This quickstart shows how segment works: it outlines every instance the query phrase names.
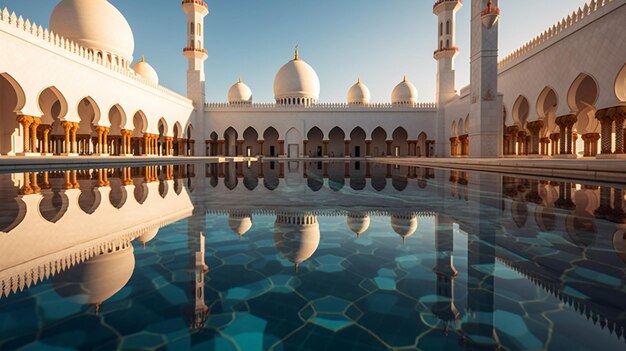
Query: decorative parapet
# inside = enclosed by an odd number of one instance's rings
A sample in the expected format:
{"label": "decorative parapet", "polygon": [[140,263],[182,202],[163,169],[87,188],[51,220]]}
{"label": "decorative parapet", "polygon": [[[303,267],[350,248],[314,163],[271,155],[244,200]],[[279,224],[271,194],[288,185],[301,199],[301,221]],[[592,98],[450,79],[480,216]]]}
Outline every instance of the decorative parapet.
{"label": "decorative parapet", "polygon": [[145,79],[130,68],[110,62],[104,55],[97,55],[94,50],[83,47],[70,40],[66,39],[34,22],[31,23],[28,19],[24,20],[22,16],[17,16],[14,12],[10,12],[5,7],[0,13],[0,30],[4,31],[11,30],[17,31],[21,34],[29,35],[33,40],[29,40],[30,43],[43,47],[47,47],[51,46],[61,50],[77,59],[81,59],[86,62],[100,66],[125,77],[133,79],[138,82],[151,87],[163,93],[178,99],[188,99],[162,86],[153,83]]}
{"label": "decorative parapet", "polygon": [[199,5],[207,9],[208,9],[208,6],[204,1],[200,0],[183,0],[182,3],[182,5],[191,4]]}
{"label": "decorative parapet", "polygon": [[204,108],[213,109],[253,109],[302,110],[360,110],[358,111],[367,110],[432,110],[437,108],[436,103],[430,102],[421,102],[421,103],[402,105],[398,105],[390,103],[373,103],[356,105],[352,105],[345,103],[320,103],[308,106],[302,105],[284,105],[273,103],[232,104],[226,103],[206,103]]}
{"label": "decorative parapet", "polygon": [[616,4],[617,7],[625,4],[619,0],[592,0],[592,1],[566,17],[510,54],[501,59],[498,64],[498,68],[501,70],[505,69],[522,59],[526,58],[530,54],[543,49],[552,43],[557,41],[563,36],[573,32],[576,29],[589,23],[593,20],[603,15],[610,10],[609,6]]}

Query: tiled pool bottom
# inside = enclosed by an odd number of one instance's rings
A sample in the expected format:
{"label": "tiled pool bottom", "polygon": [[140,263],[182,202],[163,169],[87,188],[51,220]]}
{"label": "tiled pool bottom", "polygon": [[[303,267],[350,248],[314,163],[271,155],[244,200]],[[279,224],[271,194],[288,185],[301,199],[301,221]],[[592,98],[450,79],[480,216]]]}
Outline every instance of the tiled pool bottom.
{"label": "tiled pool bottom", "polygon": [[[323,238],[313,258],[301,264],[296,275],[292,263],[277,253],[273,236],[274,217],[257,215],[252,229],[241,239],[229,230],[227,216],[207,217],[206,262],[209,270],[205,277],[204,299],[195,299],[194,239],[190,241],[186,220],[162,229],[157,238],[144,248],[135,244],[136,268],[128,284],[116,295],[101,306],[97,315],[94,306],[82,306],[65,300],[56,293],[54,283],[42,284],[2,302],[2,339],[14,339],[3,346],[26,344],[31,348],[55,346],[86,349],[141,348],[164,348],[178,350],[193,347],[226,350],[303,349],[377,350],[394,347],[419,347],[425,349],[462,349],[459,329],[463,321],[491,311],[469,311],[467,304],[467,236],[456,233],[454,243],[453,262],[460,274],[454,279],[454,301],[443,298],[437,294],[447,284],[438,280],[433,270],[437,265],[434,238],[426,234],[435,224],[421,222],[417,232],[403,244],[399,236],[390,233],[388,218],[374,217],[367,233],[358,239],[348,231],[342,217],[322,217]],[[601,329],[556,298],[500,262],[496,262],[494,270],[493,313],[493,324],[501,342],[513,349],[593,349],[600,339],[605,350],[623,348],[623,342]],[[208,319],[203,327],[194,330],[195,308],[208,306]],[[453,314],[455,304],[461,320],[449,324],[449,332],[437,314]]]}
{"label": "tiled pool bottom", "polygon": [[[155,349],[274,350],[493,349],[497,344],[506,349],[623,350],[625,343],[621,334],[626,293],[624,286],[624,264],[612,242],[615,223],[582,215],[572,218],[573,209],[537,205],[525,191],[540,182],[488,176],[490,192],[484,191],[485,178],[470,172],[467,192],[456,174],[438,170],[426,181],[395,178],[382,190],[354,189],[308,173],[307,178],[324,184],[314,192],[285,175],[272,190],[265,191],[261,184],[252,188],[249,179],[228,190],[226,177],[215,185],[203,185],[204,175],[197,171],[193,181],[184,182],[179,195],[162,191],[164,181],[145,184],[151,193],[144,198],[135,191],[134,198],[144,200],[138,208],[164,216],[178,205],[162,210],[158,201],[174,204],[188,192],[194,205],[193,215],[160,228],[153,239],[142,236],[128,246],[119,242],[110,247],[109,264],[83,268],[100,255],[70,269],[55,267],[49,278],[0,298],[0,349]],[[540,183],[563,194],[571,190],[579,211],[599,208],[603,204],[581,200],[579,192],[603,192],[606,188]],[[91,223],[90,231],[116,226],[115,222]],[[115,179],[111,177],[109,199],[114,200]],[[121,208],[134,204],[130,187],[129,197]],[[39,243],[26,241],[20,248],[25,250]],[[83,182],[80,192],[93,191]],[[552,202],[561,201],[561,196],[552,194]],[[80,208],[91,209],[84,200]],[[267,169],[262,183],[270,178]],[[567,232],[568,224],[578,231]],[[140,216],[136,209],[129,216]],[[100,217],[97,209],[90,216]],[[109,191],[104,186],[95,192]]]}

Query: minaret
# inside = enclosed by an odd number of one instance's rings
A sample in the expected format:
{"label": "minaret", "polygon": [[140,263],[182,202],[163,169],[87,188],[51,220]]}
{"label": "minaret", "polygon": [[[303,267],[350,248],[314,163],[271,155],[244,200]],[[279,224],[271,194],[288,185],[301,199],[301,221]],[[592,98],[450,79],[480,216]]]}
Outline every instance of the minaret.
{"label": "minaret", "polygon": [[471,9],[471,51],[470,60],[471,65],[470,88],[470,126],[469,130],[470,146],[470,157],[500,157],[502,150],[503,138],[502,101],[498,93],[498,38],[499,0],[472,0]]}
{"label": "minaret", "polygon": [[[187,42],[183,52],[188,61],[187,80],[187,97],[192,100],[195,108],[194,114],[190,117],[195,130],[201,133],[205,130],[204,112],[205,96],[205,80],[204,63],[208,56],[208,52],[204,48],[204,19],[209,13],[208,5],[203,0],[182,0],[182,8],[187,16]],[[203,155],[204,142],[195,142],[196,148],[195,155]],[[205,140],[204,135],[197,135],[195,139]]]}
{"label": "minaret", "polygon": [[437,48],[433,55],[438,64],[436,102],[438,104],[437,121],[437,134],[436,155],[440,157],[447,156],[446,149],[447,142],[445,112],[445,105],[456,95],[455,80],[454,59],[457,55],[459,50],[456,46],[455,39],[455,28],[456,12],[462,7],[462,0],[436,0],[433,9],[433,13],[438,17],[437,32]]}
{"label": "minaret", "polygon": [[454,240],[454,234],[451,220],[440,215],[436,215],[435,220],[435,243],[437,258],[436,265],[433,270],[437,277],[437,300],[431,309],[434,315],[444,323],[444,334],[448,334],[451,323],[458,321],[460,317],[460,313],[455,305],[454,286],[454,281],[458,273],[454,266],[453,250]]}
{"label": "minaret", "polygon": [[205,275],[208,271],[208,268],[205,263],[205,238],[203,233],[201,232],[190,249],[198,251],[192,251],[192,258],[194,264],[190,271],[192,279],[189,289],[190,301],[186,311],[186,317],[191,330],[198,330],[203,328],[208,318],[209,312],[209,307],[206,305],[204,292],[205,288]]}

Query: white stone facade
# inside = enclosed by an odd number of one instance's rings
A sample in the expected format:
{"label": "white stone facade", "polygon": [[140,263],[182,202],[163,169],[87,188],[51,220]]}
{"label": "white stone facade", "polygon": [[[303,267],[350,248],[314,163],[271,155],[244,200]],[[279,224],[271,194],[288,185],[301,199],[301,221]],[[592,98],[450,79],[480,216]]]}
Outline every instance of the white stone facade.
{"label": "white stone facade", "polygon": [[[204,46],[204,20],[209,12],[208,4],[200,0],[184,0],[181,5],[187,17],[187,40],[183,53],[188,60],[186,98],[158,85],[158,74],[144,60],[132,65],[132,32],[121,41],[115,41],[116,31],[109,28],[98,33],[96,43],[80,36],[92,31],[91,27],[61,26],[76,42],[69,41],[6,10],[0,12],[0,39],[3,49],[0,53],[0,155],[47,155],[256,155],[286,157],[360,157],[372,156],[455,157],[543,156],[568,157],[584,156],[619,157],[624,151],[623,123],[626,116],[626,39],[613,35],[626,24],[626,0],[593,0],[510,55],[498,61],[497,31],[500,21],[506,26],[506,16],[499,18],[498,1],[473,0],[469,6],[472,13],[472,85],[457,91],[455,84],[454,59],[458,51],[455,41],[455,13],[462,9],[460,0],[437,0],[433,7],[439,29],[434,57],[438,62],[436,102],[417,104],[417,91],[406,79],[395,88],[389,103],[370,103],[366,85],[359,83],[350,89],[346,103],[319,103],[317,99],[324,82],[318,82],[314,69],[297,56],[280,70],[274,85],[275,103],[254,103],[251,91],[241,83],[235,85],[228,103],[206,102],[204,65],[208,53]],[[100,8],[127,33],[124,17],[105,0],[84,3],[87,8]]]}

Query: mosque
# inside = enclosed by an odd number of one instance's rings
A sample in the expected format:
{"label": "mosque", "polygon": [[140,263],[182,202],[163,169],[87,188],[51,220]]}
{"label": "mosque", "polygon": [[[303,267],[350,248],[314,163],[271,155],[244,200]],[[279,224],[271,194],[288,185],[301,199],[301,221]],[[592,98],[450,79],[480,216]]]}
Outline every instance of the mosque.
{"label": "mosque", "polygon": [[454,62],[460,49],[456,44],[456,13],[462,8],[462,0],[436,0],[432,9],[437,18],[438,34],[433,58],[438,62],[436,102],[419,102],[415,85],[405,76],[390,94],[390,102],[372,103],[367,85],[359,80],[348,89],[346,102],[319,102],[321,84],[315,70],[297,53],[277,72],[274,85],[275,102],[254,103],[252,90],[240,80],[227,93],[228,102],[213,102],[217,97],[206,96],[204,65],[209,53],[204,46],[204,20],[210,10],[203,0],[182,0],[182,8],[187,17],[187,41],[182,53],[188,60],[186,97],[160,86],[157,71],[143,58],[135,58],[133,31],[121,13],[106,0],[61,0],[51,14],[49,29],[5,9],[0,12],[0,139],[0,155],[9,156],[255,156],[296,158],[309,157],[525,157],[548,158],[621,158],[624,154],[624,121],[626,117],[626,43],[612,34],[626,22],[626,0],[592,0],[507,56],[498,56],[499,0],[472,0],[469,5],[471,13],[471,74],[469,87],[456,88]]}

